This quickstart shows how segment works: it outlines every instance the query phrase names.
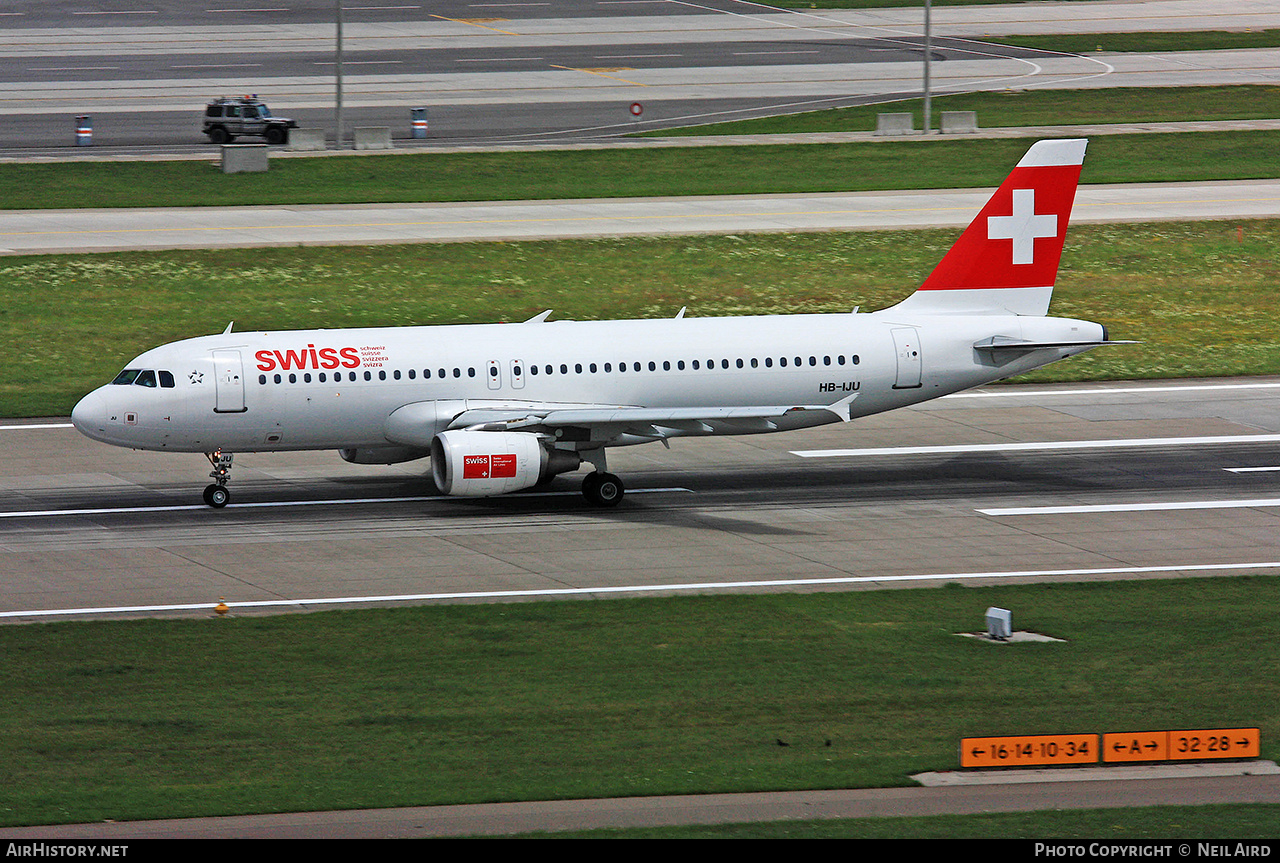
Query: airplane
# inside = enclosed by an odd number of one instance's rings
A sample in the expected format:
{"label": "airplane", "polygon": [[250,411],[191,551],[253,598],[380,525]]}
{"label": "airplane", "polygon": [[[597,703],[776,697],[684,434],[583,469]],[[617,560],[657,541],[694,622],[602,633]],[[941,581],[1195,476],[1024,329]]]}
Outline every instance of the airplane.
{"label": "airplane", "polygon": [[521,323],[259,332],[225,332],[166,344],[139,355],[113,381],[88,393],[73,409],[73,426],[91,439],[132,449],[205,454],[213,467],[203,500],[215,509],[227,506],[234,453],[336,449],[348,463],[391,464],[429,457],[434,481],[442,494],[467,497],[494,496],[530,488],[590,464],[580,490],[594,506],[616,506],[624,497],[624,483],[607,469],[607,448],[667,441],[674,437],[782,432],[857,419],[1014,376],[1112,342],[1102,324],[1047,316],[1087,143],[1086,139],[1053,139],[1035,142],[925,281],[898,304],[875,312],[700,318],[680,314],[663,320],[549,321],[550,310]]}

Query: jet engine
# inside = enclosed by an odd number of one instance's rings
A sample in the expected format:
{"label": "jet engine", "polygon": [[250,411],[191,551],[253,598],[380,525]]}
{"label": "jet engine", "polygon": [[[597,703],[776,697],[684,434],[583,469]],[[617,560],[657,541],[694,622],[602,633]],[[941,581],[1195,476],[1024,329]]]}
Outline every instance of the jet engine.
{"label": "jet engine", "polygon": [[437,487],[446,494],[462,496],[491,496],[528,488],[557,474],[577,469],[582,461],[576,452],[551,449],[536,434],[520,432],[451,430],[435,435],[431,447],[432,472]]}

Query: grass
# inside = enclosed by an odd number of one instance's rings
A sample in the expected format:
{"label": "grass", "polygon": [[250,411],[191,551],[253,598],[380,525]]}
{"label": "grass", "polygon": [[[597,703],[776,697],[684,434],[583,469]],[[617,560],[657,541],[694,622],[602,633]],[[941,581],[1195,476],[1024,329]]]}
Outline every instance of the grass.
{"label": "grass", "polygon": [[[1274,621],[1279,583],[1274,577],[1231,578],[848,593],[447,606],[206,620],[66,623],[0,627],[5,710],[0,711],[0,823],[22,824],[514,800],[906,785],[914,772],[954,769],[961,736],[1260,726],[1264,759],[1280,755]],[[997,647],[954,635],[979,629],[990,604],[1013,609],[1016,625],[1066,641]],[[1277,807],[1241,814],[1236,838],[1275,834]]]}
{"label": "grass", "polygon": [[1240,836],[1270,837],[1280,825],[1280,805],[1256,804],[1174,806],[918,817],[816,820],[621,830],[596,830],[577,833],[531,834],[511,838],[745,839],[961,839],[1082,840],[1090,842],[1109,839],[1131,842],[1195,838],[1196,842],[1221,841],[1238,842]]}
{"label": "grass", "polygon": [[[938,129],[941,111],[975,111],[981,128],[1264,119],[1280,118],[1280,87],[1252,85],[1152,88],[1109,88],[1105,90],[1014,90],[934,95],[931,105],[933,129]],[[658,131],[645,134],[650,137],[807,133],[812,132],[870,132],[876,128],[876,115],[885,112],[912,113],[916,129],[923,128],[923,101],[917,98],[892,102]],[[1091,148],[1104,145],[1101,137],[1091,142]]]}
{"label": "grass", "polygon": [[[123,162],[29,163],[0,165],[0,209],[188,206],[192,204],[240,206],[249,201],[276,204],[367,203],[744,194],[981,186],[998,184],[1030,145],[1026,140],[962,140],[936,139],[861,143],[505,153],[429,153],[274,160],[268,179],[256,174],[224,174],[204,162]],[[1089,183],[1158,182],[1268,178],[1280,176],[1280,164],[1274,154],[1280,131],[1238,131],[1234,132],[1101,136],[1092,141],[1082,180]]]}
{"label": "grass", "polygon": [[[0,377],[0,416],[65,416],[79,396],[114,376],[131,357],[163,342],[222,331],[231,317],[242,331],[522,320],[550,307],[558,318],[665,317],[685,306],[697,316],[872,310],[893,304],[914,289],[942,256],[959,231],[937,230],[379,246],[152,252],[0,258],[0,344],[5,366],[24,373]],[[1030,380],[1121,379],[1280,373],[1280,342],[1273,323],[1280,317],[1280,221],[1081,226],[1071,228],[1051,314],[1103,321],[1116,339],[1141,339],[1143,345],[1095,351],[1032,374]]]}
{"label": "grass", "polygon": [[[755,0],[760,6],[769,6],[785,9],[849,9],[915,6],[922,7],[922,0]],[[1025,2],[1025,0],[934,0],[933,6],[990,5]],[[1096,2],[1096,0],[1070,0],[1070,2]]]}
{"label": "grass", "polygon": [[981,38],[983,42],[1016,46],[1068,53],[1115,52],[1162,52],[1211,51],[1280,47],[1280,30],[1272,29],[1262,30],[1182,32],[1136,32],[1002,36]]}

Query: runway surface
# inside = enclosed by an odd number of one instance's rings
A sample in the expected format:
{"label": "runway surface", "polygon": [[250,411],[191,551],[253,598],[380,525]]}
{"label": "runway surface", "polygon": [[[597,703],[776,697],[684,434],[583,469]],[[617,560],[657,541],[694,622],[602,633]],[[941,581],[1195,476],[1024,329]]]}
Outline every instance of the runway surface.
{"label": "runway surface", "polygon": [[[366,244],[752,232],[901,229],[966,226],[990,196],[992,189],[814,194],[382,205],[30,211],[0,211],[0,255],[150,249]],[[1280,216],[1280,180],[1212,183],[1080,186],[1072,216],[1073,223],[1266,218]]]}
{"label": "runway surface", "polygon": [[[343,21],[343,126],[387,126],[398,137],[410,136],[410,108],[429,107],[433,142],[602,139],[639,129],[678,126],[912,97],[923,89],[923,15],[919,8],[852,10],[776,10],[731,0],[601,0],[579,3],[476,3],[449,0],[438,4],[349,4]],[[212,150],[200,134],[199,113],[208,98],[256,92],[280,113],[336,138],[337,51],[332,6],[292,8],[290,3],[218,9],[188,0],[138,1],[85,9],[74,3],[0,5],[0,18],[13,35],[0,48],[7,88],[0,98],[0,147],[20,152],[49,148],[73,149],[76,116],[92,116],[95,146]],[[1155,30],[1267,29],[1280,23],[1274,4],[1261,0],[1161,0],[1152,2],[945,7],[933,10],[932,87],[934,94],[1012,88],[1272,84],[1280,73],[1280,50],[1073,54],[1003,47],[982,42],[984,36]],[[643,105],[642,117],[629,114],[632,104]]]}
{"label": "runway surface", "polygon": [[4,621],[146,615],[208,615],[221,597],[240,614],[406,603],[614,597],[670,592],[877,589],[957,582],[977,584],[1280,572],[1280,380],[1251,379],[1190,382],[989,388],[858,421],[787,434],[696,440],[616,450],[610,463],[631,491],[617,510],[593,510],[579,495],[575,475],[562,476],[546,489],[481,501],[441,498],[423,462],[388,467],[349,465],[330,453],[239,455],[233,475],[234,505],[216,512],[199,502],[208,467],[200,456],[142,453],[101,446],[59,423],[7,422],[0,431],[0,569],[10,574],[0,611]]}

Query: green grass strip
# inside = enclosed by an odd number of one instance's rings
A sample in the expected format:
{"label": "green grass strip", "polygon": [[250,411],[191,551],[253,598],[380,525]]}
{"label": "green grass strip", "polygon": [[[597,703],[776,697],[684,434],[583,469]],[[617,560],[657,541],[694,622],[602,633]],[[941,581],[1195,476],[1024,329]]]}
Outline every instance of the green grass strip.
{"label": "green grass strip", "polygon": [[1280,29],[1261,29],[1239,31],[1161,32],[1133,32],[1035,35],[1021,35],[981,38],[984,42],[1068,53],[1125,52],[1177,52],[1231,50],[1280,47]]}
{"label": "green grass strip", "polygon": [[[778,193],[982,186],[998,184],[1031,144],[1028,140],[969,140],[937,139],[864,143],[499,153],[437,153],[276,159],[267,174],[224,174],[207,162],[91,162],[0,165],[0,208],[175,207],[197,205],[376,203]],[[1274,154],[1280,132],[1241,131],[1235,132],[1102,136],[1092,140],[1082,179],[1087,183],[1163,182],[1276,177],[1280,168]]]}
{"label": "green grass strip", "polygon": [[[0,258],[0,351],[5,367],[22,371],[0,377],[0,416],[65,416],[80,395],[112,378],[132,357],[163,342],[222,331],[232,317],[242,331],[523,320],[549,307],[560,320],[671,316],[683,305],[695,316],[865,311],[889,306],[914,290],[945,253],[959,231],[934,230],[620,239],[155,252]],[[1096,350],[1032,374],[1023,381],[1123,379],[1280,373],[1280,291],[1280,221],[1074,226],[1069,233],[1051,314],[1103,322],[1116,339],[1140,339],[1142,345]]]}
{"label": "green grass strip", "polygon": [[[757,0],[759,6],[769,6],[785,9],[807,10],[812,9],[854,9],[903,7],[908,6],[923,7],[922,0]],[[979,5],[995,5],[1025,2],[1025,0],[933,0],[933,7]],[[1070,2],[1098,2],[1098,0],[1070,0]]]}
{"label": "green grass strip", "polygon": [[1280,804],[1220,804],[1193,806],[1128,807],[1117,809],[1070,810],[919,817],[840,819],[678,827],[529,834],[510,838],[719,839],[1017,839],[1044,842],[1052,841],[1093,842],[1107,840],[1158,842],[1194,837],[1196,842],[1229,842],[1233,851],[1242,839],[1269,840],[1280,830]]}
{"label": "green grass strip", "polygon": [[[938,130],[941,111],[975,111],[981,128],[1130,123],[1181,122],[1280,118],[1280,86],[1241,85],[1237,86],[1151,88],[1116,88],[1084,90],[1020,89],[957,94],[935,94],[931,104],[933,129]],[[876,127],[876,114],[888,112],[912,113],[915,128],[923,129],[923,100],[911,99],[879,104],[818,111],[716,124],[709,124],[647,133],[648,137],[806,133],[823,132],[872,132]]]}
{"label": "green grass strip", "polygon": [[[1280,580],[1248,577],[818,594],[467,605],[223,619],[42,624],[0,627],[0,681],[7,708],[0,713],[0,823],[23,824],[514,800],[907,785],[914,772],[956,769],[958,741],[967,736],[1259,726],[1264,759],[1280,756],[1280,693],[1274,627]],[[1016,626],[1064,641],[997,646],[955,635],[982,630],[983,612],[991,605],[1013,609]]]}

